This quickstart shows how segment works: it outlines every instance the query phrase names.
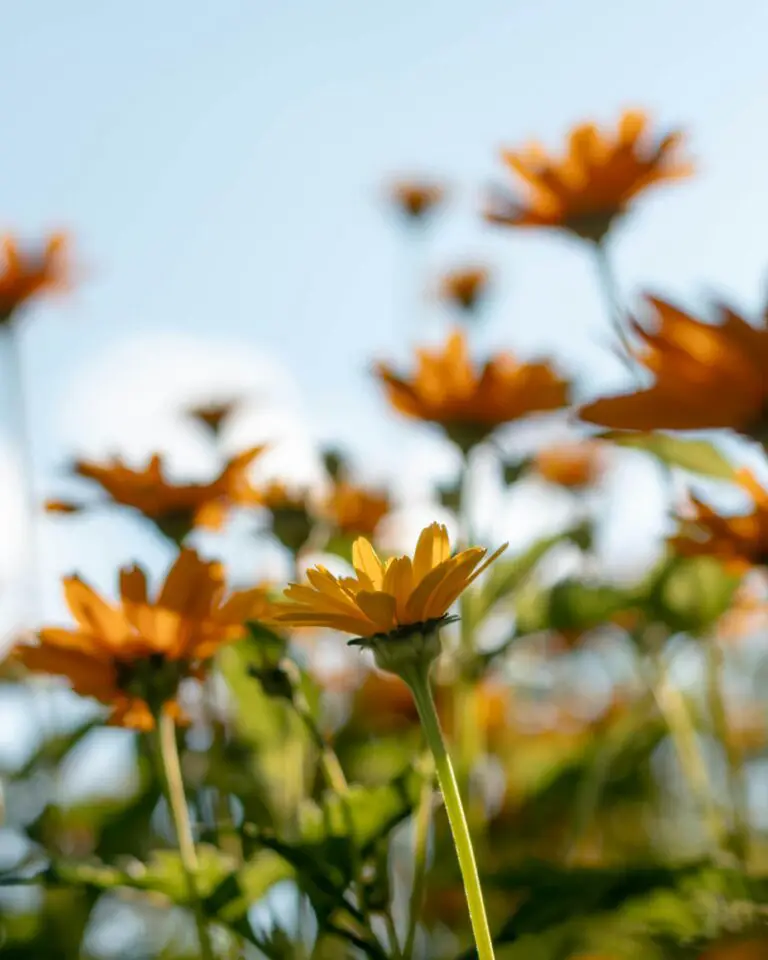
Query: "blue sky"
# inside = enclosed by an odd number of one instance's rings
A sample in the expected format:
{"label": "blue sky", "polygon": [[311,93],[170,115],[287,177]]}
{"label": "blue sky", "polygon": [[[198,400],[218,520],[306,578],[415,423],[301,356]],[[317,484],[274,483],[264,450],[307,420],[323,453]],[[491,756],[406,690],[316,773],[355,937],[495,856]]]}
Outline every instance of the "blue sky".
{"label": "blue sky", "polygon": [[[509,234],[483,225],[478,214],[484,188],[504,178],[498,148],[536,138],[556,148],[568,127],[586,117],[612,124],[623,106],[646,106],[664,128],[684,124],[701,171],[696,179],[649,198],[616,238],[615,261],[626,294],[648,286],[697,305],[709,289],[723,291],[748,310],[759,304],[768,268],[768,74],[764,54],[768,7],[758,0],[615,3],[563,0],[364,4],[337,0],[284,3],[141,0],[128,5],[94,0],[25,0],[4,16],[0,207],[3,226],[30,238],[64,225],[74,236],[84,278],[70,298],[40,305],[24,334],[24,360],[31,389],[38,483],[49,494],[64,489],[54,474],[75,451],[102,456],[114,450],[139,458],[156,445],[167,448],[177,469],[204,473],[214,465],[198,433],[174,417],[172,404],[231,385],[260,396],[272,412],[247,418],[232,432],[233,446],[280,424],[286,439],[276,463],[305,471],[313,438],[353,444],[364,473],[397,474],[406,488],[415,476],[451,466],[442,448],[418,429],[390,418],[366,370],[374,356],[407,357],[410,343],[442,332],[447,316],[404,288],[402,231],[382,200],[381,185],[391,175],[432,172],[452,185],[452,201],[422,251],[425,283],[433,273],[466,259],[484,259],[498,269],[497,297],[477,340],[478,348],[505,345],[525,354],[551,353],[577,374],[583,395],[621,382],[621,370],[599,343],[607,328],[589,260],[579,247],[550,237]],[[75,566],[106,587],[117,563],[139,557],[159,566],[168,558],[159,545],[123,521],[99,519],[46,522],[46,610],[60,612],[55,577]],[[641,469],[622,537],[657,523],[657,506],[646,509]],[[14,513],[6,507],[0,517],[10,532]],[[392,448],[402,455],[393,472]]]}

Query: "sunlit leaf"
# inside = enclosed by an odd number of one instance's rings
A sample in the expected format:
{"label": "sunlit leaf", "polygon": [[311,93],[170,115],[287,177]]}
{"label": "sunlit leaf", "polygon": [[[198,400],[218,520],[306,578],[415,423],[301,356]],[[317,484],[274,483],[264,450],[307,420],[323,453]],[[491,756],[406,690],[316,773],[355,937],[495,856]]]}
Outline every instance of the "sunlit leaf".
{"label": "sunlit leaf", "polygon": [[671,467],[677,467],[693,473],[725,480],[734,480],[735,468],[713,444],[707,441],[686,439],[661,433],[638,434],[609,431],[599,435],[603,439],[608,440],[619,446],[636,449],[647,453]]}

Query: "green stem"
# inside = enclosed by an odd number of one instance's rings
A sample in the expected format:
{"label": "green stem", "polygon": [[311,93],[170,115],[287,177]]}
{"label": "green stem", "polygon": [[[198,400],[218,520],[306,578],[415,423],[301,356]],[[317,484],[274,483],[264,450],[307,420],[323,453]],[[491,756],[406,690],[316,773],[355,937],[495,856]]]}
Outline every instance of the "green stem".
{"label": "green stem", "polygon": [[593,244],[600,286],[607,306],[610,322],[620,346],[619,357],[628,370],[634,371],[632,347],[624,327],[622,301],[612,264],[608,252],[607,243],[604,239]]}
{"label": "green stem", "polygon": [[494,949],[483,898],[473,847],[457,781],[441,730],[428,678],[424,671],[415,670],[406,679],[413,694],[426,740],[434,758],[436,771],[450,825],[464,886],[472,928],[479,960],[494,960]]}
{"label": "green stem", "polygon": [[652,685],[652,691],[658,707],[667,726],[676,750],[682,771],[699,808],[716,853],[722,852],[726,832],[714,799],[706,763],[698,742],[697,732],[685,696],[677,686],[671,683],[662,657],[658,654],[654,660],[656,676]]}
{"label": "green stem", "polygon": [[738,751],[730,735],[727,715],[722,690],[722,652],[715,641],[711,639],[708,644],[707,655],[707,698],[715,735],[720,742],[725,753],[729,791],[733,808],[733,830],[730,839],[730,848],[734,855],[743,865],[748,859],[750,840],[750,833],[748,807],[743,772]]}
{"label": "green stem", "polygon": [[176,730],[173,718],[166,711],[160,711],[156,719],[162,777],[176,833],[182,869],[196,926],[202,960],[216,960],[211,943],[197,884],[198,861],[193,839],[176,740]]}
{"label": "green stem", "polygon": [[409,924],[404,948],[402,953],[404,960],[411,960],[426,887],[428,842],[432,819],[434,778],[434,765],[430,762],[428,771],[424,772],[414,826],[415,830],[414,855],[414,873],[409,908]]}

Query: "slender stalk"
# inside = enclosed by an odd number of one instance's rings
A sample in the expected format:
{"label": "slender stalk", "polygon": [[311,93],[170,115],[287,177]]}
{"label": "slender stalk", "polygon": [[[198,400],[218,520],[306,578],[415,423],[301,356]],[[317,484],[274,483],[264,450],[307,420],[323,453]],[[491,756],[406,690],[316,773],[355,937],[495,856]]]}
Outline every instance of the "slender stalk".
{"label": "slender stalk", "polygon": [[387,931],[391,955],[391,960],[402,960],[402,955],[399,944],[397,930],[391,908],[388,905],[384,912],[384,918]]}
{"label": "slender stalk", "polygon": [[471,923],[479,960],[494,960],[494,949],[486,912],[472,843],[457,781],[441,730],[428,678],[422,671],[415,671],[407,680],[412,691],[427,743],[434,757],[436,771],[450,825],[464,886]]}
{"label": "slender stalk", "polygon": [[415,830],[414,855],[414,872],[409,907],[409,923],[404,947],[402,952],[403,960],[411,960],[425,893],[426,884],[428,843],[432,820],[434,779],[434,765],[430,762],[430,768],[424,775],[421,788],[414,826]]}
{"label": "slender stalk", "polygon": [[620,349],[617,354],[628,370],[633,371],[633,351],[623,323],[624,315],[621,297],[605,239],[591,245],[594,249],[600,287],[605,300],[610,322],[617,339]]}
{"label": "slender stalk", "polygon": [[216,960],[211,943],[197,884],[198,864],[186,799],[176,739],[176,730],[173,718],[164,711],[160,711],[156,719],[162,778],[176,833],[181,865],[196,926],[202,960]]}
{"label": "slender stalk", "polygon": [[706,763],[698,742],[697,732],[685,697],[680,689],[670,682],[662,656],[658,655],[654,659],[655,675],[652,691],[658,707],[664,719],[675,747],[683,774],[689,786],[700,811],[715,850],[718,854],[723,850],[726,831],[714,799]]}
{"label": "slender stalk", "polygon": [[730,734],[726,709],[722,691],[722,651],[712,638],[707,645],[707,698],[715,735],[721,743],[725,756],[729,791],[733,809],[733,829],[730,839],[730,848],[736,858],[743,864],[748,860],[750,841],[750,832],[748,808],[743,771],[738,751]]}

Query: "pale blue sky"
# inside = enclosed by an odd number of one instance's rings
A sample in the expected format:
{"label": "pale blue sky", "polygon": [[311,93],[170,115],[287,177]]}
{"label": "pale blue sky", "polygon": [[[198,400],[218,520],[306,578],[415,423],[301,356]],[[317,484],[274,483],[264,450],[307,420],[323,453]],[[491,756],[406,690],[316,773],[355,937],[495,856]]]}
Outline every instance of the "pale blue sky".
{"label": "pale blue sky", "polygon": [[[768,7],[760,0],[615,2],[552,0],[364,4],[347,0],[305,2],[26,0],[5,11],[2,50],[5,96],[0,100],[2,225],[33,238],[52,226],[72,229],[85,278],[71,298],[42,305],[24,336],[40,478],[47,492],[56,492],[52,472],[76,447],[98,455],[123,448],[137,457],[155,443],[167,444],[181,466],[208,468],[199,436],[167,415],[167,396],[189,396],[193,378],[219,387],[230,369],[234,384],[276,396],[290,408],[295,449],[312,436],[351,442],[374,474],[393,462],[388,445],[422,460],[440,454],[419,429],[390,420],[366,368],[375,355],[406,356],[410,340],[438,334],[445,316],[429,305],[419,325],[405,315],[400,227],[381,201],[381,184],[388,176],[423,171],[444,177],[454,187],[454,201],[432,232],[425,263],[434,270],[468,259],[486,259],[499,269],[498,296],[478,342],[558,355],[563,366],[578,371],[584,394],[621,378],[620,369],[597,342],[607,329],[590,262],[579,247],[549,237],[511,234],[485,226],[478,215],[484,187],[504,177],[498,149],[534,137],[557,147],[569,125],[589,117],[610,125],[624,106],[646,106],[664,128],[684,124],[701,171],[697,179],[650,198],[616,238],[615,259],[626,292],[648,285],[694,303],[710,287],[726,292],[750,310],[758,303],[768,263],[768,75],[764,52]],[[127,537],[128,526],[102,519],[47,524],[51,573],[77,566],[106,586],[116,563],[138,555],[160,561],[156,543]],[[263,376],[266,360],[292,372],[291,390]],[[630,523],[652,522],[636,504]]]}

